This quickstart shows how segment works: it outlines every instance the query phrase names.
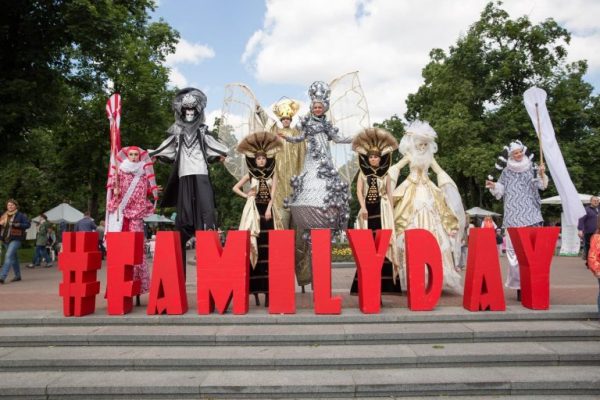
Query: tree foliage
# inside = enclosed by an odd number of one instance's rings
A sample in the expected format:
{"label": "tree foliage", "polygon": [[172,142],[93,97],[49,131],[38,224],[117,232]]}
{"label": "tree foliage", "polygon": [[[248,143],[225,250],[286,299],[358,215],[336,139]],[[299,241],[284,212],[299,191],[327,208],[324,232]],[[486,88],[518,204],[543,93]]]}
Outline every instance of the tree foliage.
{"label": "tree foliage", "polygon": [[113,90],[122,93],[123,107],[121,130],[123,145],[134,144],[147,148],[159,144],[171,119],[169,103],[173,93],[167,89],[168,71],[163,65],[166,55],[174,50],[179,35],[163,21],[150,22],[148,13],[155,6],[152,0],[111,0],[38,1],[16,2],[4,8],[0,22],[0,96],[6,111],[0,115],[1,156],[5,162],[0,174],[0,198],[15,197],[21,200],[22,208],[31,213],[41,212],[65,199],[80,209],[90,209],[95,216],[102,213],[108,162],[109,140],[108,120],[104,111],[107,99]]}
{"label": "tree foliage", "polygon": [[[456,181],[468,207],[479,205],[498,209],[501,205],[493,200],[483,187],[486,176],[493,172],[494,161],[506,143],[519,138],[539,156],[538,139],[523,104],[523,92],[535,84],[548,92],[547,105],[568,169],[577,188],[583,192],[597,193],[600,177],[590,176],[587,166],[594,165],[597,160],[599,99],[591,95],[593,87],[582,79],[588,67],[584,60],[567,65],[566,58],[570,35],[551,18],[533,25],[526,15],[512,20],[498,1],[486,4],[480,18],[448,51],[433,49],[430,53],[430,61],[421,72],[425,82],[415,93],[408,96],[405,118],[409,121],[420,119],[430,122],[438,134],[440,163]],[[552,185],[546,194],[551,195],[556,193]]]}

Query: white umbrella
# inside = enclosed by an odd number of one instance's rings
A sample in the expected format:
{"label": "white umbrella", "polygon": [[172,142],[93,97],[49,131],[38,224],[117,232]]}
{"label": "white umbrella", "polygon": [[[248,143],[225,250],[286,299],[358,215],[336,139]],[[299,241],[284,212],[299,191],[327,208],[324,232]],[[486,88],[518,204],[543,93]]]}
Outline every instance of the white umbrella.
{"label": "white umbrella", "polygon": [[[562,204],[561,199],[559,195],[555,196],[544,199],[541,200],[541,204],[545,204],[558,205]],[[587,204],[590,203],[590,198],[591,200],[592,195],[586,194],[580,194],[578,193],[579,198],[583,204]]]}
{"label": "white umbrella", "polygon": [[482,217],[489,216],[500,216],[501,214],[486,210],[479,207],[473,207],[473,208],[466,210],[466,215],[467,214],[471,216],[484,216]]}
{"label": "white umbrella", "polygon": [[166,223],[173,224],[174,222],[170,219],[164,216],[156,214],[153,214],[149,216],[145,218],[144,217],[144,222],[151,223]]}

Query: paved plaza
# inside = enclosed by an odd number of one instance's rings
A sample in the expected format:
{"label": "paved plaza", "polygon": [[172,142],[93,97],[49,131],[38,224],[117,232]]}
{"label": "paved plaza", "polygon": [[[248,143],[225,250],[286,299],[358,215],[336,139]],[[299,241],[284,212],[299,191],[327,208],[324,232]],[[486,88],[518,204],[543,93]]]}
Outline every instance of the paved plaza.
{"label": "paved plaza", "polygon": [[[61,274],[57,267],[28,269],[22,264],[22,281],[0,285],[0,310],[62,310],[62,303],[58,293]],[[550,305],[595,305],[598,292],[598,283],[579,257],[562,257],[558,256],[553,259],[551,274]],[[332,278],[333,294],[343,296],[342,309],[358,308],[358,297],[348,294],[355,271],[354,265],[349,263],[333,263]],[[196,305],[196,282],[195,265],[188,263],[187,268],[188,279],[186,285],[190,309],[187,313],[195,313]],[[302,294],[297,286],[296,305],[298,309],[312,309],[313,305],[311,288],[307,287],[306,293]],[[401,296],[383,296],[383,308],[407,308],[407,299],[405,293]],[[460,307],[462,303],[462,296],[444,292],[437,307]],[[517,305],[515,290],[505,289],[507,307]],[[96,305],[96,313],[106,313],[106,301],[98,294]],[[106,263],[98,273],[101,284],[101,294],[105,290]],[[250,309],[252,313],[264,310],[262,295],[260,295],[261,306],[256,306],[252,297],[250,300]],[[507,269],[506,256],[500,257],[504,277]],[[142,295],[142,306],[147,305],[147,295]],[[194,256],[193,251],[188,251],[188,260],[192,260]],[[13,277],[9,275],[9,280]]]}

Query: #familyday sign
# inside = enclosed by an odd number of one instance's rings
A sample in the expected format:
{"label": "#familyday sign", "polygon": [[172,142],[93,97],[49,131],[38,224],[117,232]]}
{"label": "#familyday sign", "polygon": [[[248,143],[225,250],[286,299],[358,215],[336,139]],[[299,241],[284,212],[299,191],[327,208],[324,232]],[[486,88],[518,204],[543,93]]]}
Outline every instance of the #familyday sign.
{"label": "#familyday sign", "polygon": [[[232,304],[232,314],[247,314],[249,307],[249,231],[229,231],[224,248],[215,231],[196,231],[197,313],[202,315],[214,312],[225,313]],[[58,262],[63,277],[58,290],[63,300],[63,315],[68,316],[84,316],[95,312],[96,298],[101,289],[96,274],[102,263],[97,246],[98,237],[96,232],[64,233],[63,246]],[[471,311],[504,311],[506,307],[494,229],[472,228],[469,235],[468,256],[462,307]],[[550,267],[560,228],[508,228],[520,265],[522,305],[530,309],[545,310],[549,308]],[[405,232],[405,242],[408,308],[413,311],[434,310],[442,293],[443,274],[441,253],[436,239],[428,230],[412,229]],[[158,232],[156,242],[148,304],[146,311],[148,315],[161,314],[179,315],[188,312],[188,306],[179,232]],[[140,282],[133,279],[133,266],[142,262],[143,236],[142,232],[115,232],[107,234],[107,284],[106,291],[107,311],[108,315],[124,315],[132,310],[134,297],[140,293]],[[350,230],[346,231],[357,267],[360,310],[364,313],[380,313],[381,271],[387,248],[391,239],[391,230],[378,230],[374,236],[371,230]],[[269,232],[269,314],[292,314],[296,312],[294,259],[295,253],[294,230],[274,230]],[[343,301],[340,296],[331,296],[331,234],[329,230],[311,230],[314,313],[319,314],[341,314]]]}

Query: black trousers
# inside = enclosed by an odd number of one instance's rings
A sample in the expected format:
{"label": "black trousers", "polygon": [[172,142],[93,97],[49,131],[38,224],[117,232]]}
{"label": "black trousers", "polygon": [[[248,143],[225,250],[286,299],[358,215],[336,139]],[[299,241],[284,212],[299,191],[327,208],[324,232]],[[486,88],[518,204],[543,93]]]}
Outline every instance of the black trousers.
{"label": "black trousers", "polygon": [[177,205],[177,213],[175,224],[181,235],[181,241],[183,261],[184,277],[186,274],[186,258],[185,245],[195,234],[195,230],[215,230],[217,226],[217,221],[213,190],[208,175],[187,175],[179,178]]}

